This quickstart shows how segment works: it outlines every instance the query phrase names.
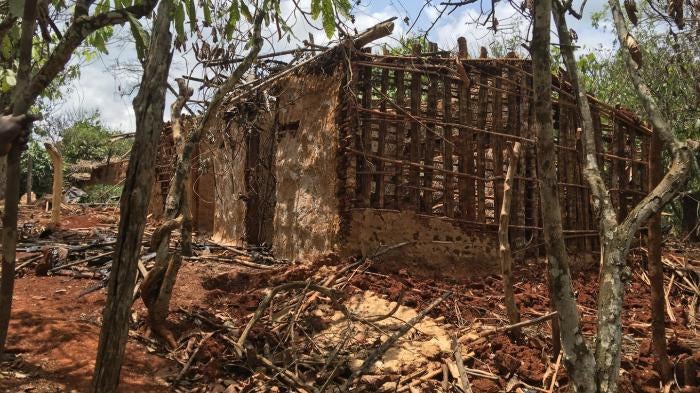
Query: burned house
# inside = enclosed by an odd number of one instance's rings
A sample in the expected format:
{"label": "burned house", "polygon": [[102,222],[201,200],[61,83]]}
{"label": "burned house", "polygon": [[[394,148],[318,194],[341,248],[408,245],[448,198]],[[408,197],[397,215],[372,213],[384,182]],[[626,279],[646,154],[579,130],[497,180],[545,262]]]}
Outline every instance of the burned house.
{"label": "burned house", "polygon": [[[468,58],[465,53],[451,54],[430,47],[425,54],[417,46],[411,55],[380,55],[357,49],[333,51],[249,94],[245,101],[229,104],[217,114],[217,123],[196,149],[189,188],[196,230],[220,242],[268,245],[279,258],[300,259],[328,253],[372,256],[386,263],[446,274],[474,271],[492,272],[498,270],[498,214],[501,205],[509,144],[520,142],[523,146],[514,182],[510,231],[514,249],[537,249],[542,231],[537,179],[531,60],[516,58]],[[621,217],[647,193],[651,131],[628,111],[617,109],[590,97],[595,123],[597,158]],[[583,155],[579,117],[572,89],[563,76],[554,75],[554,113],[558,171],[564,230],[569,250],[589,252],[597,249],[597,230],[590,203],[590,194],[582,174]],[[160,147],[155,200],[164,198],[172,172],[173,140],[165,137]]]}

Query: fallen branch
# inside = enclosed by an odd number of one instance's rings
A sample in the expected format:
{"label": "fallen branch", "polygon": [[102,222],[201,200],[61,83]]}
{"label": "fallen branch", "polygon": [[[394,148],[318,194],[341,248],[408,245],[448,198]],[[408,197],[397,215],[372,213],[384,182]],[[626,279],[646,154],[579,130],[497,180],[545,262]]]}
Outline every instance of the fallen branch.
{"label": "fallen branch", "polygon": [[81,264],[86,263],[104,258],[112,255],[115,251],[111,251],[104,253],[93,256],[76,261],[61,265],[48,270],[48,272],[53,273],[63,269]]}
{"label": "fallen branch", "polygon": [[456,364],[459,374],[461,384],[460,385],[463,391],[467,393],[472,393],[471,386],[467,374],[465,370],[463,361],[461,353],[461,345],[458,341],[456,337],[452,336],[452,349]]}
{"label": "fallen branch", "polygon": [[219,331],[214,331],[209,333],[201,339],[196,348],[186,362],[182,369],[178,374],[174,380],[172,384],[177,384],[179,380],[181,380],[187,372],[191,366],[194,360],[205,342],[215,334]]}
{"label": "fallen branch", "polygon": [[183,257],[184,259],[191,260],[199,261],[208,260],[219,262],[240,264],[244,266],[264,270],[272,270],[277,269],[277,267],[268,265],[259,264],[238,259],[220,257],[210,256],[191,256],[187,257]]}
{"label": "fallen branch", "polygon": [[558,356],[555,364],[553,373],[551,381],[548,389],[548,393],[550,393],[554,392],[555,385],[557,380],[558,370],[559,370],[562,358],[562,352],[560,352]]}
{"label": "fallen branch", "polygon": [[474,341],[478,339],[487,337],[494,334],[528,326],[540,323],[551,319],[558,314],[555,311],[530,320],[524,321],[514,324],[485,330],[480,332],[476,335],[471,336],[467,335],[462,336],[459,340],[460,342],[469,341]]}

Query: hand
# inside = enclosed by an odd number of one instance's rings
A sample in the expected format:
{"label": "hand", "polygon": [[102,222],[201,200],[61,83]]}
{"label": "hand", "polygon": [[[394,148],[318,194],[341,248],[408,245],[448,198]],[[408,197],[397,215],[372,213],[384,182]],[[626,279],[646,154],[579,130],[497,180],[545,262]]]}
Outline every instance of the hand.
{"label": "hand", "polygon": [[12,116],[14,115],[8,115],[6,116],[0,116],[0,156],[3,156],[9,152],[13,145],[18,145],[23,146],[27,143],[29,134],[27,133],[29,124],[36,119],[35,117],[26,115]]}

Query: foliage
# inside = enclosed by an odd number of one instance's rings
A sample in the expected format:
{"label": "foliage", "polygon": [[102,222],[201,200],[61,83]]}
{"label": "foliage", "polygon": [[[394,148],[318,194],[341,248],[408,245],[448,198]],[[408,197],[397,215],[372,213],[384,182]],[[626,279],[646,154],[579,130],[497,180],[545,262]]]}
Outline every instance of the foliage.
{"label": "foliage", "polygon": [[66,163],[71,164],[78,162],[79,160],[98,161],[103,161],[110,157],[116,157],[121,156],[129,151],[131,147],[131,141],[126,139],[112,143],[111,139],[116,134],[104,126],[98,118],[92,117],[77,122],[62,132],[62,138],[60,143],[62,155]]}
{"label": "foliage", "polygon": [[[104,162],[109,158],[118,159],[130,151],[132,143],[131,139],[123,139],[113,142],[112,140],[117,134],[103,124],[100,119],[100,114],[98,110],[59,114],[52,116],[36,125],[34,139],[41,141],[51,141],[57,144],[63,157],[65,177],[68,186],[70,181],[71,164],[75,164],[82,160]],[[32,141],[29,149],[24,155],[31,154],[33,158],[33,184],[34,192],[38,195],[51,191],[52,172],[49,158],[41,142]],[[22,166],[22,191],[26,186],[26,169],[27,161],[23,157]],[[92,198],[96,200],[101,198]]]}
{"label": "foliage", "polygon": [[[643,64],[640,71],[656,100],[659,107],[668,119],[674,133],[681,140],[688,138],[700,139],[700,48],[690,31],[674,31],[645,1],[637,3],[641,16],[639,22],[631,31],[638,42],[642,52]],[[642,118],[646,119],[646,113],[628,77],[628,73],[621,53],[617,50],[609,52],[602,50],[595,50],[579,57],[578,66],[584,75],[584,82],[589,92],[605,102],[629,108]],[[676,230],[680,230],[681,210],[677,201],[664,208],[669,213],[662,218]],[[593,26],[597,28],[605,28],[610,9],[606,7],[600,12],[594,13],[592,20]],[[694,176],[690,182],[689,189],[699,189],[698,177]],[[670,157],[665,156],[664,161],[667,165],[670,161]]]}
{"label": "foliage", "polygon": [[424,51],[428,46],[428,41],[426,37],[422,35],[417,35],[415,36],[401,36],[398,41],[398,45],[393,47],[389,48],[389,54],[394,55],[409,55],[412,53],[412,49],[413,45],[417,43],[420,44]]}
{"label": "foliage", "polygon": [[[640,18],[638,26],[632,30],[641,48],[644,61],[641,71],[643,78],[647,82],[661,109],[668,118],[677,136],[682,139],[700,137],[700,70],[698,59],[700,48],[689,34],[669,34],[667,30],[661,29],[652,17]],[[611,53],[600,51],[589,52],[579,58],[578,65],[584,76],[584,82],[588,90],[602,100],[611,104],[618,104],[631,109],[644,118],[645,113],[631,83],[627,77],[627,73],[623,59],[618,50]],[[594,26],[600,26],[608,13],[595,13],[593,20]],[[650,14],[648,2],[639,4],[643,13]]]}
{"label": "foliage", "polygon": [[81,198],[80,203],[113,203],[119,200],[124,185],[98,185],[85,186],[84,190],[87,194]]}
{"label": "foliage", "polygon": [[34,140],[29,142],[27,149],[23,152],[21,160],[21,167],[20,190],[26,190],[28,160],[31,155],[32,162],[32,191],[39,197],[44,194],[51,193],[52,183],[52,168],[50,159],[46,150],[42,144]]}

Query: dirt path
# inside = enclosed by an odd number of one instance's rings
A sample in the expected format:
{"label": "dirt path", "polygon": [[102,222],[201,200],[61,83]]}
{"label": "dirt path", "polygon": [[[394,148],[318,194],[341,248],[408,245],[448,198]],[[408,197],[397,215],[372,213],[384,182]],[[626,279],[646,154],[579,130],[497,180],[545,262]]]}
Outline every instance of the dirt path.
{"label": "dirt path", "polygon": [[[99,321],[104,304],[104,291],[99,291],[78,299],[80,292],[97,284],[97,281],[56,277],[36,277],[32,275],[18,279],[16,283],[12,319],[8,339],[8,352],[14,355],[13,360],[3,362],[0,371],[0,391],[60,392],[69,391],[87,391],[91,380],[99,337]],[[142,344],[131,340],[128,345],[122,373],[121,392],[168,392],[164,378],[178,370],[176,363],[148,353],[148,349]]]}

